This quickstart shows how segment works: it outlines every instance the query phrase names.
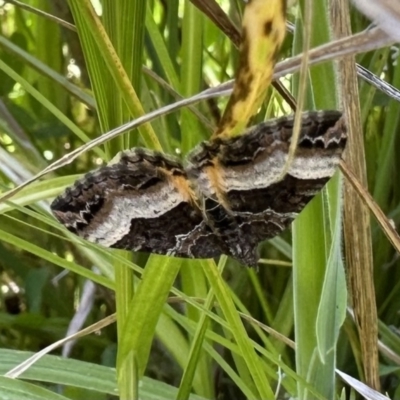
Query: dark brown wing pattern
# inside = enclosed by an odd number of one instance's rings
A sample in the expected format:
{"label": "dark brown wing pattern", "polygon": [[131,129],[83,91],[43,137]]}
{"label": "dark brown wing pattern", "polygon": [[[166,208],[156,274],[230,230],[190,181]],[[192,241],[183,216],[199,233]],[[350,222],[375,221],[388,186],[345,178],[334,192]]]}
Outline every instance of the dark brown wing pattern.
{"label": "dark brown wing pattern", "polygon": [[[238,137],[201,143],[189,154],[187,171],[190,178],[197,183],[205,199],[206,213],[214,224],[212,229],[218,233],[229,246],[232,255],[246,265],[256,265],[258,260],[256,248],[259,242],[277,235],[287,228],[296,216],[334,174],[339,163],[346,141],[346,130],[341,113],[337,111],[319,111],[303,113],[299,144],[294,159],[287,174],[281,180],[281,175],[287,159],[293,129],[294,117],[284,117],[259,124]],[[213,217],[218,212],[218,218]]]}
{"label": "dark brown wing pattern", "polygon": [[[106,246],[183,257],[208,258],[226,254],[235,258],[244,265],[255,266],[258,260],[257,246],[260,241],[275,236],[287,228],[296,216],[334,174],[346,143],[346,128],[340,111],[319,111],[303,113],[300,139],[294,159],[286,176],[281,177],[287,156],[293,129],[293,117],[284,117],[259,124],[238,137],[227,139],[217,139],[199,144],[188,156],[185,169],[177,159],[158,152],[137,148],[122,153],[107,166],[88,174],[55,200],[51,206],[54,214],[69,230],[90,241]],[[199,198],[194,197],[193,186]]]}
{"label": "dark brown wing pattern", "polygon": [[108,247],[155,253],[183,257],[206,258],[217,257],[223,253],[219,239],[204,222],[202,214],[196,203],[180,161],[163,154],[138,148],[123,152],[107,166],[91,172],[77,182],[54,201],[51,207],[56,218],[73,232],[90,241]]}

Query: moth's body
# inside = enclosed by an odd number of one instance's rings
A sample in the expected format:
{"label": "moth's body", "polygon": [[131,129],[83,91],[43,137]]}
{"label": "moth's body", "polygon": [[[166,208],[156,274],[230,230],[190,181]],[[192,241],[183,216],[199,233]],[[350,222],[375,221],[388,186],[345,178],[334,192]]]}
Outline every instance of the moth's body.
{"label": "moth's body", "polygon": [[208,258],[226,254],[249,266],[256,266],[258,261],[257,245],[261,241],[274,236],[286,229],[295,217],[332,176],[336,169],[346,142],[346,132],[341,114],[336,111],[304,113],[298,147],[287,174],[281,177],[286,162],[293,126],[293,117],[285,117],[257,125],[239,137],[228,139],[217,138],[200,144],[188,155],[185,168],[177,158],[149,150],[138,148],[120,153],[109,165],[86,175],[53,202],[52,209],[57,218],[70,230],[90,241],[109,247],[142,251],[181,257]]}

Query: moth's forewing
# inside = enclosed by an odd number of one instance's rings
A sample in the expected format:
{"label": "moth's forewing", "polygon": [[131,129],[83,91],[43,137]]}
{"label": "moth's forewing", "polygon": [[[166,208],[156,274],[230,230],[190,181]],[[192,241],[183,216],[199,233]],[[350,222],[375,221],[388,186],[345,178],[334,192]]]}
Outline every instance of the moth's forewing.
{"label": "moth's forewing", "polygon": [[198,207],[185,172],[179,160],[158,152],[138,148],[122,153],[107,166],[94,171],[77,181],[52,203],[51,207],[54,214],[69,230],[90,241],[108,247],[125,249],[186,257],[206,258],[218,256],[222,253],[219,241],[204,222],[202,214]]}

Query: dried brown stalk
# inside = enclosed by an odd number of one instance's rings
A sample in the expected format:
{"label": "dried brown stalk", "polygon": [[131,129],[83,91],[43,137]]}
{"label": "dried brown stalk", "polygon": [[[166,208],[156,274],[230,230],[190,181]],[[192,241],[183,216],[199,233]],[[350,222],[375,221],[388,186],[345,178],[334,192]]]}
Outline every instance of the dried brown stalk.
{"label": "dried brown stalk", "polygon": [[[346,181],[344,187],[344,227],[346,262],[352,304],[361,347],[361,353],[366,383],[376,390],[380,389],[378,351],[378,323],[373,275],[373,259],[369,210],[355,192],[350,183]],[[339,91],[347,121],[348,133],[348,143],[345,157],[346,162],[353,171],[362,185],[366,186],[367,181],[363,133],[361,127],[361,118],[356,67],[354,56],[349,56],[339,61],[338,66],[339,74]],[[332,0],[332,25],[335,36],[340,38],[351,34],[348,0]]]}

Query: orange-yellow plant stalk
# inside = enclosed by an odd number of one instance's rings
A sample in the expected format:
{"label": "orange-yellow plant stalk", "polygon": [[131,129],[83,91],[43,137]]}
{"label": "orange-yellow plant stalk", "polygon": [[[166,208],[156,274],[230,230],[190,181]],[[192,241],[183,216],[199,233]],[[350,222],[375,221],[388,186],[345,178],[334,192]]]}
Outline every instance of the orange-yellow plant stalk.
{"label": "orange-yellow plant stalk", "polygon": [[244,12],[242,27],[242,41],[240,47],[239,65],[237,70],[234,88],[222,118],[213,136],[223,136],[228,137],[240,135],[245,129],[250,119],[258,110],[265,96],[266,90],[270,84],[278,52],[285,37],[286,23],[286,0],[249,0]]}

